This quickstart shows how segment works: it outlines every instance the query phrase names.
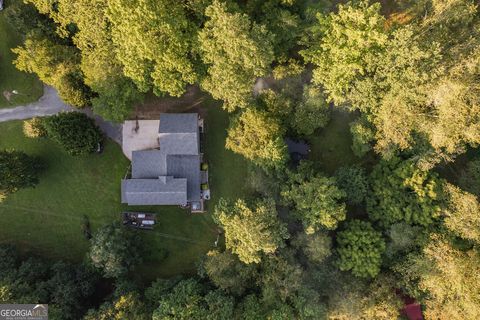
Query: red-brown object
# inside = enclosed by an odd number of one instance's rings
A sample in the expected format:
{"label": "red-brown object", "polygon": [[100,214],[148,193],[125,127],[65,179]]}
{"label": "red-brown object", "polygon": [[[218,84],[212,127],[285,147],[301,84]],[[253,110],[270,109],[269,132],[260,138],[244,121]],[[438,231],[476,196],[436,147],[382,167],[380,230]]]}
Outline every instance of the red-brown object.
{"label": "red-brown object", "polygon": [[409,320],[422,320],[424,319],[422,313],[421,307],[420,304],[416,303],[413,303],[405,305],[404,309],[402,310]]}

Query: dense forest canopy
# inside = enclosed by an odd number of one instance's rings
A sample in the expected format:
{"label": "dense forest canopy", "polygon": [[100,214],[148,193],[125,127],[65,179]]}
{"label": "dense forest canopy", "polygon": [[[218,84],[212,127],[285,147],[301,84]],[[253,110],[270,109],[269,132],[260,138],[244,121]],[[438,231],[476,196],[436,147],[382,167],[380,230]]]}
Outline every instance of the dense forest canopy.
{"label": "dense forest canopy", "polygon": [[[37,74],[42,81],[55,87],[64,101],[79,108],[90,107],[100,116],[118,122],[134,117],[134,107],[147,95],[181,97],[192,84],[221,102],[231,117],[224,147],[247,158],[254,192],[242,199],[221,199],[211,213],[226,241],[199,261],[197,275],[158,280],[148,285],[126,280],[141,260],[137,237],[111,224],[93,236],[85,264],[69,270],[65,265],[15,258],[0,259],[0,301],[24,302],[29,299],[48,301],[58,310],[72,310],[73,318],[104,319],[398,319],[406,296],[423,304],[425,319],[480,319],[480,159],[477,148],[480,142],[480,16],[478,2],[471,0],[370,1],[250,0],[28,0],[15,2],[5,10],[11,24],[26,36],[22,44],[15,49],[17,69]],[[354,119],[350,124],[354,166],[344,166],[329,174],[319,162],[297,159],[289,155],[285,137],[306,138],[327,128],[335,111],[349,114]],[[91,303],[92,287],[103,276],[115,287],[101,299],[101,306]],[[460,156],[466,162],[457,178],[443,173]],[[27,187],[38,182],[35,171],[9,189]],[[26,156],[4,153],[5,164],[15,175],[27,170],[9,164],[9,158]],[[269,83],[269,90],[253,90],[258,78]],[[39,269],[41,282],[35,285],[30,271]],[[70,299],[76,299],[90,311],[81,313]],[[1,248],[0,257],[7,256],[10,247]],[[55,131],[54,116],[46,131]],[[53,286],[62,282],[61,292]]]}

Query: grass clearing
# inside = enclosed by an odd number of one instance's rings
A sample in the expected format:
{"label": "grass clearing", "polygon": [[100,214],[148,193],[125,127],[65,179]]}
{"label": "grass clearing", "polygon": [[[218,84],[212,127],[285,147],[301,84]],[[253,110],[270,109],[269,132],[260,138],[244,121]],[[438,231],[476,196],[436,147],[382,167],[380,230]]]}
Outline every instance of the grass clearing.
{"label": "grass clearing", "polygon": [[[7,23],[4,12],[0,12],[0,108],[13,107],[11,106],[20,105],[36,101],[43,95],[43,86],[42,84],[35,75],[22,72],[16,69],[12,62],[14,60],[15,56],[11,50],[21,43],[21,36],[15,32],[11,26]],[[10,102],[5,98],[4,93],[6,91],[10,92],[13,90],[17,90],[19,94],[17,95],[12,95]]]}
{"label": "grass clearing", "polygon": [[355,120],[356,115],[345,111],[334,109],[332,112],[331,119],[327,126],[311,136],[307,138],[311,146],[311,152],[308,158],[317,163],[321,169],[329,175],[333,175],[336,170],[341,167],[351,165],[362,162],[362,159],[355,156],[351,148],[352,144],[352,138],[349,123]]}
{"label": "grass clearing", "polygon": [[[120,181],[124,176],[130,163],[123,155],[119,146],[113,142],[108,141],[102,154],[77,158],[69,156],[54,143],[46,139],[26,139],[22,132],[22,121],[0,123],[0,148],[14,148],[40,158],[46,167],[40,176],[40,183],[36,188],[21,190],[7,198],[0,206],[0,242],[13,242],[25,253],[34,252],[48,258],[81,261],[84,257],[89,245],[82,232],[82,224],[84,215],[88,216],[93,230],[101,226],[120,219],[120,212],[125,209],[157,213],[158,224],[153,231],[141,231],[144,245],[148,253],[135,275],[147,281],[160,277],[169,277],[181,274],[191,274],[196,272],[197,263],[205,253],[213,248],[218,232],[210,214],[219,197],[235,198],[249,193],[245,183],[247,162],[241,157],[224,148],[228,118],[228,114],[212,101],[206,101],[207,110],[205,152],[209,165],[212,200],[208,203],[211,212],[191,215],[189,211],[174,206],[136,207],[128,207],[120,204]],[[164,260],[161,254],[165,250],[169,253]]]}
{"label": "grass clearing", "polygon": [[229,150],[225,149],[225,142],[227,135],[227,130],[229,123],[229,114],[218,105],[207,101],[209,103],[208,114],[206,115],[207,125],[206,130],[205,153],[209,166],[209,182],[212,189],[212,199],[209,203],[210,207],[214,204],[221,198],[235,199],[248,196],[251,192],[247,179],[248,173],[248,161],[240,155],[236,154]]}

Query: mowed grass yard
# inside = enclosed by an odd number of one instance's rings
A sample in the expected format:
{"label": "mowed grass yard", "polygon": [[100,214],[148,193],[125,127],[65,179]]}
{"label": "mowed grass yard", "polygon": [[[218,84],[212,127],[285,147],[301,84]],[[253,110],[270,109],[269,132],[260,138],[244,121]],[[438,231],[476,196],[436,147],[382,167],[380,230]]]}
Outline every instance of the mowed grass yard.
{"label": "mowed grass yard", "polygon": [[352,144],[352,138],[349,123],[355,120],[356,116],[348,111],[333,109],[330,121],[325,128],[319,130],[314,134],[307,138],[311,146],[311,151],[309,159],[316,162],[323,171],[332,176],[339,167],[361,163],[363,160],[355,156],[351,148]]}
{"label": "mowed grass yard", "polygon": [[[0,124],[0,149],[14,148],[40,158],[45,167],[40,176],[40,182],[36,188],[21,190],[7,198],[0,206],[0,243],[16,243],[25,254],[32,252],[53,259],[65,259],[73,261],[82,261],[90,243],[84,237],[82,230],[83,215],[88,216],[93,230],[114,221],[120,221],[120,212],[126,209],[157,213],[158,223],[154,231],[140,231],[147,252],[144,262],[135,273],[138,277],[148,281],[160,277],[169,277],[181,274],[191,274],[195,272],[198,262],[207,251],[213,249],[219,232],[210,215],[216,201],[221,197],[233,198],[249,192],[244,188],[246,173],[246,161],[224,148],[228,115],[216,104],[206,100],[208,105],[207,128],[205,151],[209,163],[211,188],[213,197],[209,204],[209,212],[201,214],[193,214],[178,207],[127,207],[120,204],[120,180],[124,177],[130,162],[124,157],[119,146],[111,141],[107,142],[103,154],[77,158],[67,155],[55,144],[47,139],[26,139],[22,132],[22,121],[14,121]],[[162,253],[167,250],[167,257],[162,260]]]}
{"label": "mowed grass yard", "polygon": [[[36,76],[19,71],[12,63],[15,57],[15,56],[11,49],[17,47],[21,42],[21,38],[6,21],[5,17],[5,13],[0,11],[0,108],[13,107],[11,106],[20,105],[38,100],[43,95],[43,86]],[[19,94],[17,95],[12,95],[10,103],[5,97],[4,94],[5,90],[10,92],[13,90],[17,90]],[[6,8],[8,5],[8,1],[5,6]]]}

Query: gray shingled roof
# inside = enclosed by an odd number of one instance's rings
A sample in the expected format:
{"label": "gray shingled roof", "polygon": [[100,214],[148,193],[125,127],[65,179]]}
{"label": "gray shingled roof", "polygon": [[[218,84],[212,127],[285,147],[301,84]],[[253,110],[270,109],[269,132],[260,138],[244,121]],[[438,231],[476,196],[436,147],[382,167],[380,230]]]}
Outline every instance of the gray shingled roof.
{"label": "gray shingled roof", "polygon": [[183,114],[175,113],[161,113],[160,118],[159,133],[198,133],[198,113],[187,113]]}
{"label": "gray shingled roof", "polygon": [[166,160],[166,155],[158,150],[145,150],[141,151],[132,151],[132,179],[158,179],[159,176],[167,175]]}
{"label": "gray shingled roof", "polygon": [[159,138],[160,150],[153,150],[133,151],[132,156],[132,179],[122,181],[122,202],[131,205],[183,205],[190,201],[200,201],[200,185],[201,181],[200,174],[199,139],[198,126],[198,114],[161,114],[160,119]]}
{"label": "gray shingled roof", "polygon": [[182,177],[186,178],[188,182],[187,187],[187,201],[200,201],[200,186],[201,182],[200,175],[200,156],[190,156],[186,155],[176,156],[169,155],[167,158],[167,167],[168,175],[176,177]]}
{"label": "gray shingled roof", "polygon": [[199,138],[197,133],[159,133],[159,140],[160,150],[164,153],[170,155],[199,155]]}
{"label": "gray shingled roof", "polygon": [[187,178],[177,179],[169,177],[171,178],[157,179],[134,179],[122,180],[122,203],[127,203],[130,205],[183,205],[187,204]]}

